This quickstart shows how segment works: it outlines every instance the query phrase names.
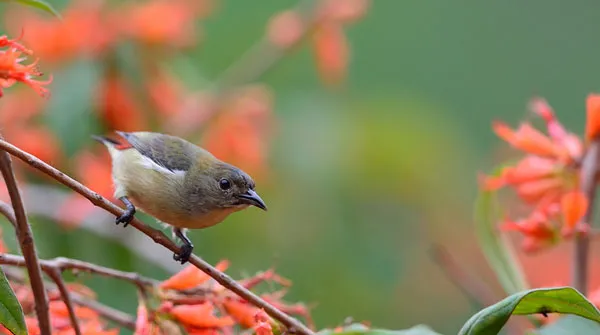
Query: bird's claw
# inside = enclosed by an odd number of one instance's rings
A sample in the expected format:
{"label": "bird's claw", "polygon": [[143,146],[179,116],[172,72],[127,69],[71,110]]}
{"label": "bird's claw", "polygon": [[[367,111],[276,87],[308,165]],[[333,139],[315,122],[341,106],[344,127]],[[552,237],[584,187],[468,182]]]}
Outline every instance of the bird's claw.
{"label": "bird's claw", "polygon": [[124,227],[127,227],[134,217],[134,213],[127,211],[125,213],[116,218],[115,222],[118,226],[120,223],[124,223]]}
{"label": "bird's claw", "polygon": [[173,258],[175,261],[179,261],[182,264],[188,262],[193,250],[193,245],[187,244],[183,244],[180,248],[180,252],[178,253],[174,253]]}
{"label": "bird's claw", "polygon": [[119,200],[125,204],[126,205],[126,209],[124,213],[118,217],[116,219],[116,224],[119,225],[120,223],[124,223],[124,227],[127,227],[129,224],[133,219],[136,212],[136,209],[132,202],[125,196],[119,198]]}

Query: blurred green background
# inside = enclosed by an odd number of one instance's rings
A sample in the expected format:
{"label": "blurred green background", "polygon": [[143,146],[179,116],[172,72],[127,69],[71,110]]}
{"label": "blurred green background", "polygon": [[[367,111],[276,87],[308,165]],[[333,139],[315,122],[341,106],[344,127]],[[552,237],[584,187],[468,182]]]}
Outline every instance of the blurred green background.
{"label": "blurred green background", "polygon": [[[398,329],[425,322],[441,333],[452,334],[476,310],[427,255],[432,242],[443,242],[464,265],[472,267],[488,280],[493,280],[478,250],[472,230],[472,204],[476,191],[476,174],[492,167],[499,142],[489,128],[493,119],[502,119],[514,125],[527,114],[526,105],[531,96],[544,96],[556,110],[560,119],[575,133],[583,130],[585,96],[600,89],[600,48],[596,34],[600,29],[595,2],[548,0],[518,1],[374,0],[366,17],[346,30],[352,47],[348,81],[341,89],[329,90],[320,85],[309,48],[300,49],[261,79],[275,91],[275,112],[281,125],[271,149],[269,164],[273,171],[267,186],[257,185],[269,207],[267,214],[253,209],[231,216],[224,224],[192,234],[196,253],[213,263],[228,258],[233,266],[227,272],[235,277],[275,266],[279,273],[295,282],[287,299],[314,305],[313,315],[319,328],[339,325],[346,316],[369,321],[375,326]],[[297,3],[291,0],[229,0],[221,2],[216,13],[203,21],[204,42],[173,67],[184,73],[189,61],[204,78],[187,78],[191,83],[213,79],[263,35],[266,21],[274,14]],[[137,271],[161,279],[179,268],[167,254],[162,255],[163,268],[135,254],[122,244],[86,228],[65,232],[43,218],[33,219],[40,255],[45,258],[60,256],[74,257],[125,270]],[[135,290],[127,284],[93,277],[87,281],[99,294],[101,301],[134,314],[136,304]],[[104,225],[116,234],[126,234],[106,215]]]}

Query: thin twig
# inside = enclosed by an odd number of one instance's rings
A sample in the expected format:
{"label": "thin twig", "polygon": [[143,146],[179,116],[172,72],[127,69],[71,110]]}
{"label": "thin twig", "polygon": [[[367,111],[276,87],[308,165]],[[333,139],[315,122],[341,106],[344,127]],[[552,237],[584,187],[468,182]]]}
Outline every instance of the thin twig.
{"label": "thin twig", "polygon": [[101,303],[94,300],[84,298],[80,295],[71,291],[70,293],[72,301],[79,305],[84,306],[93,310],[103,317],[131,330],[135,330],[135,319],[128,314]]}
{"label": "thin twig", "polygon": [[[593,213],[596,188],[595,177],[599,167],[600,151],[600,138],[594,138],[591,142],[582,161],[581,170],[581,182],[580,189],[586,195],[589,205],[585,214],[577,225],[578,229],[586,225],[591,225]],[[588,287],[589,261],[589,251],[590,237],[588,233],[584,233],[576,232],[574,246],[574,251],[572,265],[572,275],[571,273],[572,286],[586,296]]]}
{"label": "thin twig", "polygon": [[[73,270],[92,273],[100,275],[119,279],[130,282],[136,285],[139,289],[144,290],[159,283],[156,280],[144,277],[134,272],[126,272],[101,266],[78,260],[61,257],[59,257],[47,262],[52,264],[50,265],[61,270],[61,272],[65,270]],[[43,262],[42,265],[43,267],[46,262]]]}
{"label": "thin twig", "polygon": [[[227,288],[258,308],[264,309],[266,313],[286,326],[291,332],[295,332],[303,335],[312,335],[313,333],[309,328],[294,318],[284,313],[265,301],[255,294],[248,290],[224,273],[220,272],[211,265],[197,256],[191,255],[189,262],[207,274],[220,284]],[[102,208],[116,216],[122,215],[125,211],[97,193],[91,190],[67,175],[30,154],[3,140],[0,140],[0,149],[8,152],[33,167],[44,173],[88,199],[96,206]],[[143,233],[157,243],[176,253],[180,253],[180,248],[161,231],[148,226],[135,217],[129,224]]]}
{"label": "thin twig", "polygon": [[245,84],[263,76],[277,66],[284,57],[297,48],[310,34],[315,28],[320,21],[321,17],[317,15],[316,9],[320,5],[320,1],[310,0],[304,0],[294,7],[293,11],[299,13],[303,21],[302,28],[298,38],[292,44],[285,47],[280,47],[275,45],[265,36],[257,42],[218,76],[214,84],[218,92],[225,91],[236,85]]}
{"label": "thin twig", "polygon": [[[158,281],[145,277],[133,272],[126,272],[113,269],[70,258],[59,257],[49,260],[40,260],[39,262],[42,269],[46,272],[57,271],[61,273],[67,270],[73,270],[97,274],[102,276],[114,278],[130,282],[143,290],[144,290],[150,286],[158,285]],[[24,266],[25,263],[23,257],[17,255],[5,254],[0,254],[0,264],[19,266]]]}
{"label": "thin twig", "polygon": [[71,297],[71,296],[63,280],[62,275],[60,270],[56,268],[51,269],[44,269],[45,273],[50,277],[57,287],[61,295],[62,299],[64,303],[67,308],[71,324],[74,330],[76,335],[82,335],[79,325]]}
{"label": "thin twig", "polygon": [[[439,265],[442,270],[453,283],[456,286],[464,293],[466,297],[481,308],[495,304],[498,300],[496,295],[485,281],[480,279],[457,261],[447,249],[441,245],[433,245],[430,250],[430,254],[434,262]],[[507,329],[510,334],[522,334],[524,328],[531,326],[520,322],[507,323]],[[534,317],[530,317],[529,320],[534,326],[539,327],[541,323]]]}
{"label": "thin twig", "polygon": [[5,202],[1,201],[0,202],[0,214],[5,217],[6,217],[9,222],[16,228],[17,225],[15,216],[14,211],[11,205]]}
{"label": "thin twig", "polygon": [[[0,154],[0,169],[6,184],[14,211],[16,225],[15,229],[18,241],[23,255],[26,261],[26,265],[35,302],[35,309],[41,334],[46,335],[51,335],[51,326],[49,314],[48,298],[45,289],[32,232],[29,225],[20,193],[13,171],[11,157],[3,150]],[[0,135],[0,140],[4,139]]]}
{"label": "thin twig", "polygon": [[433,245],[430,250],[430,254],[432,259],[443,271],[452,282],[464,293],[467,298],[480,307],[488,306],[493,304],[497,301],[497,297],[484,281],[471,273],[465,268],[460,265],[448,251],[446,248],[440,245]]}

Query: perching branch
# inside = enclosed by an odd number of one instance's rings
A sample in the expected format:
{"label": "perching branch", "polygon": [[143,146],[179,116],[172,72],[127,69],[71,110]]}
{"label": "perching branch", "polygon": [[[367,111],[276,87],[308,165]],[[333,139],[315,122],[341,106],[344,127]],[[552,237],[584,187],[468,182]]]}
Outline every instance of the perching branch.
{"label": "perching branch", "polygon": [[[14,212],[15,230],[21,251],[26,261],[26,265],[30,280],[30,284],[33,292],[35,303],[35,309],[41,334],[46,335],[51,335],[51,326],[49,314],[48,298],[45,290],[39,263],[31,229],[29,225],[20,193],[13,171],[11,157],[4,151],[0,151],[0,169],[6,184]],[[0,140],[4,139],[0,135]]]}
{"label": "perching branch", "polygon": [[[57,271],[62,274],[65,270],[69,270],[85,272],[97,274],[102,276],[114,278],[130,282],[138,287],[139,289],[144,290],[149,287],[158,284],[158,281],[140,276],[139,274],[132,272],[125,272],[74,259],[59,257],[51,260],[40,260],[39,262],[42,269],[43,270],[48,273],[53,271]],[[21,256],[8,254],[0,254],[0,264],[19,266],[25,266],[25,261]]]}
{"label": "perching branch", "polygon": [[[304,335],[312,335],[313,333],[309,328],[294,318],[284,313],[238,283],[226,274],[219,271],[211,265],[197,256],[192,255],[189,262],[199,269],[207,274],[220,284],[227,288],[258,308],[264,309],[266,313],[283,324],[288,328],[288,332],[293,332]],[[124,213],[122,209],[95,192],[86,187],[82,184],[32,155],[1,139],[0,140],[0,150],[4,150],[12,155],[20,159],[29,165],[43,172],[62,184],[70,188],[83,196],[92,202],[96,206],[100,207],[114,215],[118,216]],[[146,235],[155,242],[176,253],[180,252],[179,247],[162,232],[146,225],[135,217],[129,224]]]}
{"label": "perching branch", "polygon": [[[590,224],[593,214],[593,205],[596,193],[596,175],[599,169],[600,149],[600,138],[594,138],[590,143],[581,164],[580,190],[586,195],[589,205],[585,214],[577,225],[577,229]],[[590,238],[589,233],[584,233],[576,232],[572,265],[572,275],[571,273],[572,286],[584,295],[587,295],[588,283],[589,250]]]}

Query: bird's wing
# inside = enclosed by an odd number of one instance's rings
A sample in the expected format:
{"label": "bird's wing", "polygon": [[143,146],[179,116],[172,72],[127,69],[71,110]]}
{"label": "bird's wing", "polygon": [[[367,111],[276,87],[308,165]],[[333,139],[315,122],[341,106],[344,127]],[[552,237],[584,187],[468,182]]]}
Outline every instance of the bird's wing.
{"label": "bird's wing", "polygon": [[122,137],[136,150],[143,156],[159,166],[173,173],[188,171],[197,157],[202,150],[189,142],[177,137],[159,133],[141,132],[126,132],[116,131]]}

